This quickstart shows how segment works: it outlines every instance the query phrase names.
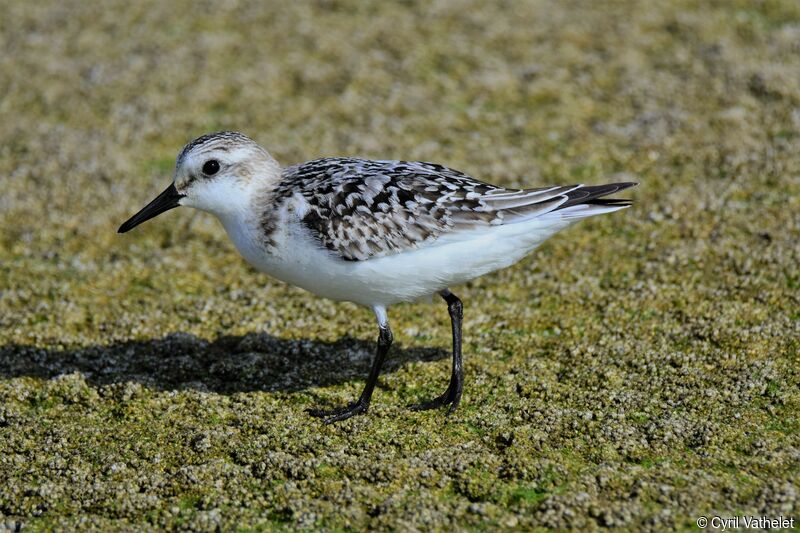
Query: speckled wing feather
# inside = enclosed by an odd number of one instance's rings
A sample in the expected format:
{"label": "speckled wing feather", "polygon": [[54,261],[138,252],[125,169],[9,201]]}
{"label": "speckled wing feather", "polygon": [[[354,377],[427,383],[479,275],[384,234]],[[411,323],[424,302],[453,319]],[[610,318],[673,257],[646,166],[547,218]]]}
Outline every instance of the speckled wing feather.
{"label": "speckled wing feather", "polygon": [[347,260],[358,261],[405,251],[431,242],[444,233],[512,222],[537,216],[555,209],[569,199],[568,193],[581,187],[574,186],[519,190],[501,188],[477,180],[457,171],[433,163],[396,161],[379,161],[345,158],[324,158],[285,169],[281,183],[276,192],[279,198],[300,194],[307,203],[302,222],[324,246]]}

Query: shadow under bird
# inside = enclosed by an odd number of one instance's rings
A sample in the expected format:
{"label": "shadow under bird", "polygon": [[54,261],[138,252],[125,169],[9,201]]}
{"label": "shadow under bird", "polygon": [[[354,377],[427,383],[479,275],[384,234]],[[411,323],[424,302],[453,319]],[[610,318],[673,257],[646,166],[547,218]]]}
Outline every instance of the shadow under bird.
{"label": "shadow under bird", "polygon": [[526,189],[510,189],[485,183],[452,169],[434,163],[346,158],[323,158],[284,168],[263,148],[248,137],[238,132],[217,132],[190,141],[178,155],[173,182],[159,195],[118,229],[121,234],[158,215],[177,206],[190,206],[216,215],[241,255],[259,271],[324,297],[339,301],[350,301],[373,309],[379,328],[376,354],[363,391],[355,402],[337,409],[313,409],[308,412],[330,423],[366,412],[393,337],[387,317],[387,306],[439,294],[447,304],[452,326],[452,369],[448,387],[439,397],[410,407],[416,411],[448,406],[451,412],[459,405],[464,384],[462,357],[462,302],[448,288],[516,263],[553,234],[583,218],[629,207],[630,200],[603,198],[637,184],[629,182],[590,186],[576,185]]}

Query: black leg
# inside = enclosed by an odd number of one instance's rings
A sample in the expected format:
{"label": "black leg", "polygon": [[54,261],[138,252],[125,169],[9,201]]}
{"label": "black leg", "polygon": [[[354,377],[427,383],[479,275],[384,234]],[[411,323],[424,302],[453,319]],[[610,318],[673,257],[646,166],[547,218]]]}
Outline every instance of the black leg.
{"label": "black leg", "polygon": [[324,423],[328,424],[349,418],[355,415],[366,413],[383,364],[393,340],[393,336],[388,324],[379,327],[379,334],[375,358],[365,386],[358,400],[344,407],[326,410],[320,409],[310,409],[306,411],[313,416],[318,417],[325,418]]}
{"label": "black leg", "polygon": [[447,303],[452,325],[453,353],[452,369],[450,382],[445,392],[432,400],[410,406],[411,410],[424,410],[437,408],[449,404],[449,413],[453,412],[457,407],[461,399],[463,388],[462,337],[463,305],[459,298],[449,291],[445,290],[439,293]]}

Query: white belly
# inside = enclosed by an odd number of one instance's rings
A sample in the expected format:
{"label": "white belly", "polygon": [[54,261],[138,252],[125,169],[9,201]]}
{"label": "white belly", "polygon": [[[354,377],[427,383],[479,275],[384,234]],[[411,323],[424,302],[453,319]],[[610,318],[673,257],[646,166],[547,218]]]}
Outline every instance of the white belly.
{"label": "white belly", "polygon": [[383,306],[405,301],[411,301],[434,294],[446,288],[460,284],[482,275],[514,264],[567,223],[533,223],[489,227],[469,234],[446,235],[429,245],[402,253],[361,261],[345,261],[313,240],[299,223],[289,223],[272,235],[277,245],[271,254],[255,237],[255,231],[242,224],[227,223],[223,220],[223,225],[237,248],[244,258],[257,269],[285,282],[302,288],[320,296],[339,301],[349,301],[370,307]]}

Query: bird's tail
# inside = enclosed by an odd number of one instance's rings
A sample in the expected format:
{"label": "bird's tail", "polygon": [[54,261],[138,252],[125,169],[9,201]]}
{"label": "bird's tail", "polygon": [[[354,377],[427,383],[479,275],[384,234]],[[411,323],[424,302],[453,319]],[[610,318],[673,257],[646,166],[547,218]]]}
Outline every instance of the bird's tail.
{"label": "bird's tail", "polygon": [[581,218],[616,211],[632,205],[632,201],[628,199],[602,198],[639,184],[635,182],[621,182],[594,186],[581,186],[566,193],[567,200],[555,209],[547,213],[545,217],[554,217],[565,219]]}

